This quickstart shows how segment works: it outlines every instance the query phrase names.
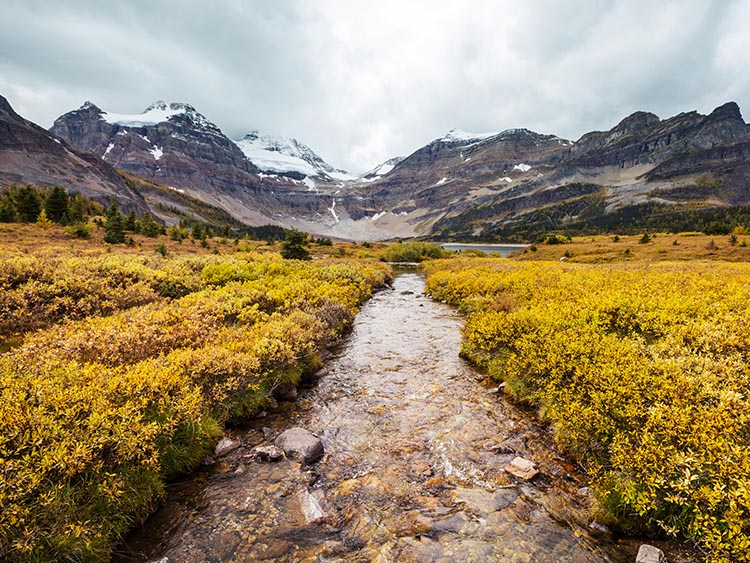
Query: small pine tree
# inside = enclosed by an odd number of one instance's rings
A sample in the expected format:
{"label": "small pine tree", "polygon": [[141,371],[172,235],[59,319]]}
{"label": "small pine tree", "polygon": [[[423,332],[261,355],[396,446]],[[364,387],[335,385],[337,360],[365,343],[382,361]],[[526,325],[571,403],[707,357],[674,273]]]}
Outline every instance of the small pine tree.
{"label": "small pine tree", "polygon": [[83,197],[79,193],[72,198],[69,204],[68,211],[68,219],[71,224],[81,223],[84,222],[87,217],[86,203]]}
{"label": "small pine tree", "polygon": [[143,219],[137,222],[138,232],[145,236],[150,237],[157,237],[161,232],[161,226],[157,222],[154,216],[149,211],[144,215]]}
{"label": "small pine tree", "polygon": [[17,218],[15,206],[12,200],[8,194],[4,194],[0,199],[0,222],[10,223],[15,222]]}
{"label": "small pine tree", "polygon": [[48,229],[52,224],[52,223],[47,216],[46,209],[42,208],[36,220],[36,224],[44,229]]}
{"label": "small pine tree", "polygon": [[294,229],[288,231],[285,239],[281,245],[281,256],[286,259],[309,260],[311,258],[307,249],[310,243],[307,233]]}
{"label": "small pine tree", "polygon": [[136,217],[135,212],[131,211],[124,219],[124,230],[134,232],[137,230]]}
{"label": "small pine tree", "polygon": [[35,222],[40,213],[42,208],[41,201],[36,189],[31,186],[22,186],[15,191],[15,204],[17,216],[20,221],[30,223]]}

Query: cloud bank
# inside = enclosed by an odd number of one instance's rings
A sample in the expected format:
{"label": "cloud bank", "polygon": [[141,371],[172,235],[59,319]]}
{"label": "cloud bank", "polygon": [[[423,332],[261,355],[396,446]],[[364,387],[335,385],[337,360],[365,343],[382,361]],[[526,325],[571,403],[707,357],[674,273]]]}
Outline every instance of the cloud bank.
{"label": "cloud bank", "polygon": [[750,74],[745,69],[750,37],[744,28],[750,17],[750,0],[623,1],[479,0],[465,2],[332,0],[256,0],[176,1],[132,0],[121,2],[27,0],[4,7],[0,30],[0,90],[20,114],[44,126],[88,100],[111,112],[138,113],[156,99],[189,102],[235,139],[254,129],[299,138],[333,164],[359,173],[395,155],[406,155],[454,127],[471,131],[494,131],[518,126],[573,139],[590,130],[607,129],[635,110],[646,110],[664,117],[695,109],[705,113],[731,99],[750,112]]}

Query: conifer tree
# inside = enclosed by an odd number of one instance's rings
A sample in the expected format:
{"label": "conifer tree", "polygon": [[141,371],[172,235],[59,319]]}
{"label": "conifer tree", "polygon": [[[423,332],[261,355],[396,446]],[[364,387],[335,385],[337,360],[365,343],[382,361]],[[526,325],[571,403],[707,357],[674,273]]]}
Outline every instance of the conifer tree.
{"label": "conifer tree", "polygon": [[294,229],[288,231],[285,239],[281,245],[281,256],[286,259],[309,260],[311,258],[307,248],[310,243],[307,233]]}
{"label": "conifer tree", "polygon": [[15,191],[15,204],[17,216],[20,221],[30,223],[35,222],[41,210],[41,200],[36,190],[31,186],[22,186]]}
{"label": "conifer tree", "polygon": [[55,185],[49,193],[44,203],[44,208],[48,219],[58,223],[63,223],[63,219],[68,217],[69,198],[65,190],[61,187]]}
{"label": "conifer tree", "polygon": [[104,227],[105,229],[105,234],[104,238],[105,242],[112,244],[122,243],[125,242],[124,227],[124,219],[117,205],[113,202],[107,210],[107,219]]}

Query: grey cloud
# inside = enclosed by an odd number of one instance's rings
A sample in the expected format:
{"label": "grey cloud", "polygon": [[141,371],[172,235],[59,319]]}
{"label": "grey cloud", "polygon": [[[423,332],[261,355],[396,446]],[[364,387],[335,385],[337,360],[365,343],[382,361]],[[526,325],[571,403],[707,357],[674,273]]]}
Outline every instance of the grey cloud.
{"label": "grey cloud", "polygon": [[361,171],[396,154],[407,154],[453,127],[482,132],[520,126],[575,139],[590,129],[607,129],[634,110],[652,111],[663,117],[694,109],[706,112],[732,97],[747,111],[750,106],[750,79],[742,72],[749,43],[741,22],[750,15],[750,0],[625,1],[480,0],[458,3],[346,0],[262,0],[176,1],[132,0],[125,2],[27,0],[4,6],[0,30],[0,90],[23,115],[46,126],[57,116],[89,99],[111,112],[139,112],[156,99],[188,101],[235,139],[253,128],[299,137],[335,165]]}

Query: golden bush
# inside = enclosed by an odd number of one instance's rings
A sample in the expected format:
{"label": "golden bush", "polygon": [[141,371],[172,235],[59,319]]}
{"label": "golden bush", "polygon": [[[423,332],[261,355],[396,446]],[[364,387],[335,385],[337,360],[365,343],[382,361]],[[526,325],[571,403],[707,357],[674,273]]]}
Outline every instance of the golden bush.
{"label": "golden bush", "polygon": [[691,538],[704,547],[715,561],[750,561],[750,413],[750,332],[746,327],[750,312],[750,264],[710,263],[587,265],[459,259],[429,263],[428,291],[436,298],[457,305],[470,313],[465,325],[463,354],[487,369],[491,376],[506,381],[508,390],[519,400],[531,402],[553,426],[557,442],[585,465],[599,500],[623,526],[650,527]]}

